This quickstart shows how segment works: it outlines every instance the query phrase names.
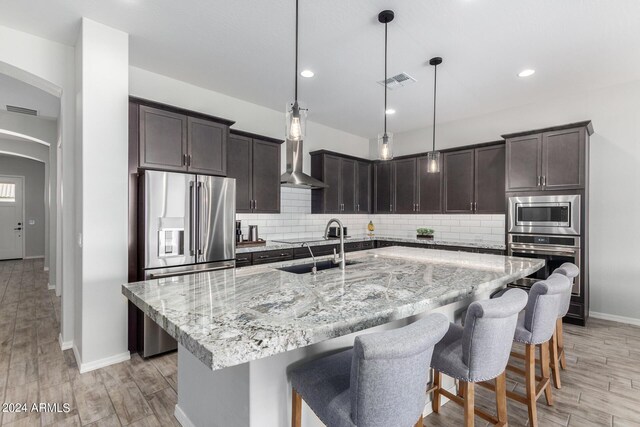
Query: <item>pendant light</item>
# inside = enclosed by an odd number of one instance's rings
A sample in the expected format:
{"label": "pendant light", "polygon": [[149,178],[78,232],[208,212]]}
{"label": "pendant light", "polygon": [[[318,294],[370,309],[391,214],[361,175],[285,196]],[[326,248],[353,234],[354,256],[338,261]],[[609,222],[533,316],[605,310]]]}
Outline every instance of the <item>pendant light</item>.
{"label": "pendant light", "polygon": [[298,13],[298,0],[296,0],[295,13],[295,80],[294,84],[295,90],[293,103],[288,103],[286,107],[286,139],[293,141],[301,141],[305,138],[306,127],[307,109],[301,107],[298,101],[298,24],[299,20]]}
{"label": "pendant light", "polygon": [[434,79],[433,102],[433,120],[432,151],[427,154],[427,173],[440,173],[440,152],[435,151],[435,143],[436,139],[435,135],[436,131],[436,100],[437,78],[437,66],[441,64],[443,60],[441,57],[435,57],[430,59],[429,64],[434,66]]}
{"label": "pendant light", "polygon": [[391,160],[393,157],[393,134],[387,131],[387,50],[387,26],[394,18],[394,12],[390,10],[385,10],[379,13],[378,18],[379,22],[384,24],[385,28],[384,68],[384,108],[383,112],[384,120],[384,128],[383,133],[378,135],[378,156],[380,160]]}

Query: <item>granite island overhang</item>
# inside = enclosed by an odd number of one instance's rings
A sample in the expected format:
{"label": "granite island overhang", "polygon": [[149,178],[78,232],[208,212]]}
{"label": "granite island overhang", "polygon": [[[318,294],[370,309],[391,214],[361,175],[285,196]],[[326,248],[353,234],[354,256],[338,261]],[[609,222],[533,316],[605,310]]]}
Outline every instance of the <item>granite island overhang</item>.
{"label": "granite island overhang", "polygon": [[[256,368],[263,363],[271,375],[279,375],[279,385],[286,383],[286,367],[325,351],[346,346],[353,340],[350,334],[375,327],[397,327],[396,323],[445,307],[470,303],[473,299],[486,298],[494,291],[517,279],[528,276],[544,266],[543,260],[405,247],[388,247],[347,254],[347,259],[355,262],[343,271],[337,268],[321,271],[316,275],[290,273],[277,268],[294,264],[309,263],[308,259],[268,265],[195,274],[123,285],[123,294],[179,342],[179,400],[175,413],[183,425],[199,425],[199,420],[207,419],[215,425],[224,425],[226,418],[222,412],[233,413],[236,420],[231,425],[281,425],[286,418],[286,388],[277,391],[283,398],[273,398],[269,406],[277,405],[273,423],[253,412],[252,407],[265,407],[266,402],[252,402],[236,409],[222,398],[229,393],[229,382],[247,382],[246,398],[255,401],[259,381],[251,380],[252,376],[273,384]],[[209,394],[214,403],[199,413],[198,402],[203,394]],[[189,377],[196,381],[206,381],[211,387],[187,383]],[[211,417],[212,411],[221,417],[216,423]]]}

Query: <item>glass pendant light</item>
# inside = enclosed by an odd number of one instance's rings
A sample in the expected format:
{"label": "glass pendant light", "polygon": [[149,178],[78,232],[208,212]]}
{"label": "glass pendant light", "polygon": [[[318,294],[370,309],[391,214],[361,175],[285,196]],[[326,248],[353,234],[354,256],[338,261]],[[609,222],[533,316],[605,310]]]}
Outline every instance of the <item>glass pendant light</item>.
{"label": "glass pendant light", "polygon": [[296,18],[295,29],[295,81],[294,85],[295,89],[294,102],[286,104],[286,139],[293,141],[300,141],[304,139],[306,130],[307,109],[301,106],[298,100],[298,24],[299,20],[298,13],[298,6],[299,0],[296,0],[295,13]]}
{"label": "glass pendant light", "polygon": [[427,154],[427,173],[440,173],[440,152],[435,150],[435,145],[436,137],[435,139],[436,125],[436,100],[437,78],[437,66],[440,65],[443,61],[441,57],[435,57],[430,59],[429,64],[434,66],[434,73],[433,118],[433,122],[432,151]]}
{"label": "glass pendant light", "polygon": [[378,135],[378,156],[380,160],[391,160],[393,157],[393,134],[387,131],[387,61],[387,24],[394,19],[394,12],[390,10],[385,10],[379,13],[378,18],[379,22],[385,24],[385,31],[384,68],[384,108],[383,112],[384,118],[384,129],[383,133]]}

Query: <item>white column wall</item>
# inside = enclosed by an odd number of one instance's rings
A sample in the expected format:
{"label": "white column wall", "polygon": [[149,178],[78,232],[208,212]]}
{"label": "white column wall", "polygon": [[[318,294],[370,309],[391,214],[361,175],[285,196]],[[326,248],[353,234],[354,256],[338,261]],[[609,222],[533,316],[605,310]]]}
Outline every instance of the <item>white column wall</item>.
{"label": "white column wall", "polygon": [[121,292],[121,285],[127,281],[127,222],[128,104],[128,34],[83,17],[78,46],[77,71],[78,130],[81,167],[81,210],[82,219],[77,236],[82,255],[81,266],[82,280],[77,287],[80,305],[80,320],[75,348],[82,372],[130,358],[127,348],[127,303]]}

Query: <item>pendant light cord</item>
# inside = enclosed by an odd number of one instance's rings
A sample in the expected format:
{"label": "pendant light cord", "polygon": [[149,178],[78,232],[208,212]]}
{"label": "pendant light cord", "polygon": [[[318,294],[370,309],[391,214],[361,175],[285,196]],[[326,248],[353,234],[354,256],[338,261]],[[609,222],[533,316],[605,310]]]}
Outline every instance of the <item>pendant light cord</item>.
{"label": "pendant light cord", "polygon": [[433,111],[433,131],[432,135],[433,135],[432,139],[433,145],[433,150],[431,151],[435,152],[435,143],[436,121],[436,101],[437,79],[437,65],[435,65],[434,68],[434,90]]}
{"label": "pendant light cord", "polygon": [[388,24],[385,22],[385,38],[384,61],[384,137],[387,133],[387,92],[388,88],[387,81],[387,28]]}
{"label": "pendant light cord", "polygon": [[295,81],[294,85],[295,89],[294,99],[297,104],[298,97],[298,80],[297,82],[298,74],[298,22],[299,18],[298,13],[298,6],[299,0],[296,0],[295,21]]}

